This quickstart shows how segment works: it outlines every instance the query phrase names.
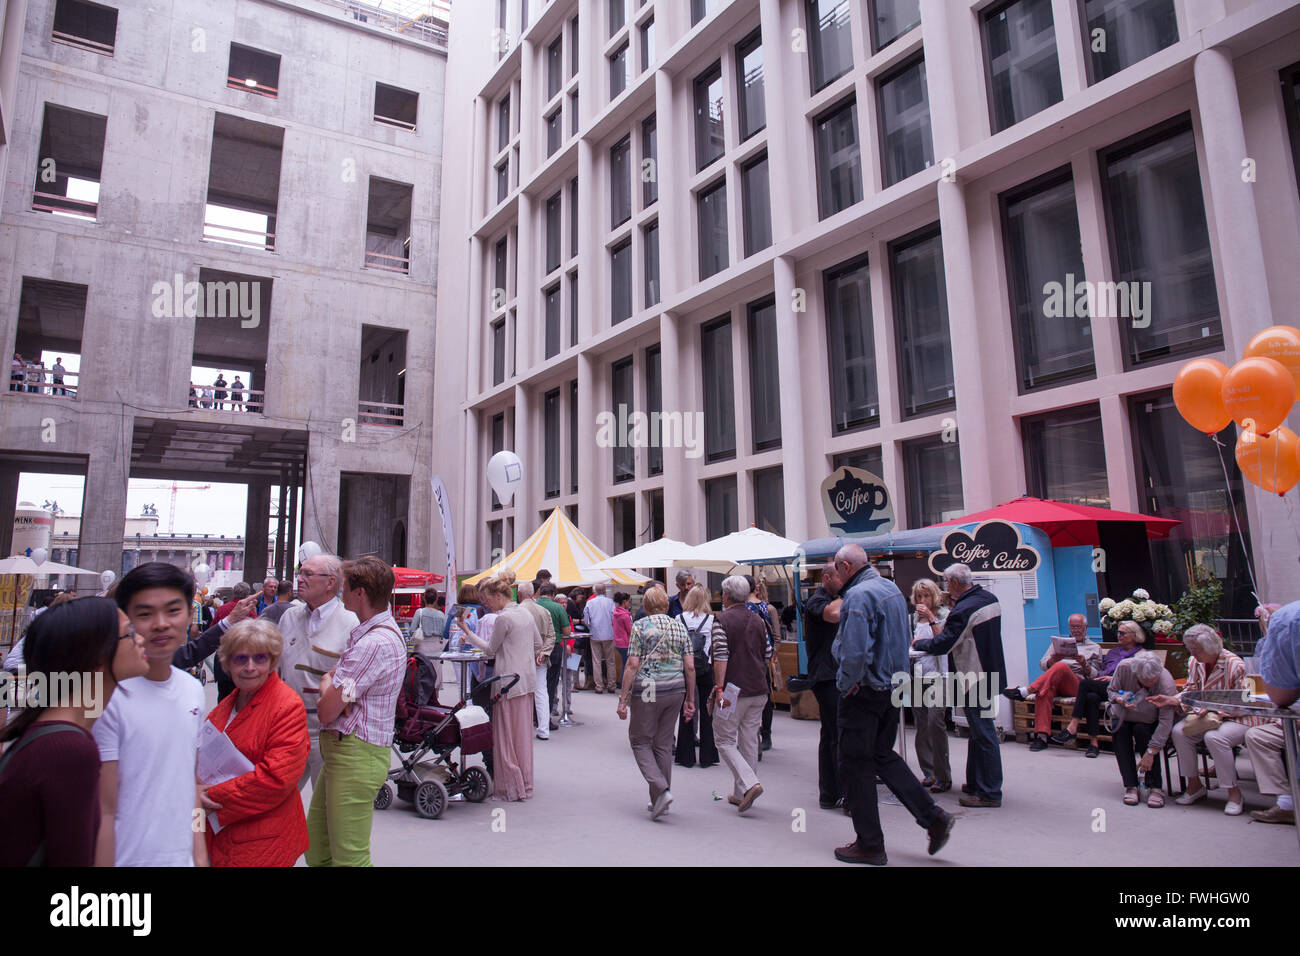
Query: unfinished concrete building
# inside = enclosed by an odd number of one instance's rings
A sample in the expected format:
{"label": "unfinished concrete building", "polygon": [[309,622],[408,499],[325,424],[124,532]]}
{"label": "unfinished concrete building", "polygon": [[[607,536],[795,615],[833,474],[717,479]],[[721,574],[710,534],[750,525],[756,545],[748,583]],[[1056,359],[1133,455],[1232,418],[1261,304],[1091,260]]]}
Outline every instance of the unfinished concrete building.
{"label": "unfinished concrete building", "polygon": [[[0,551],[8,555],[18,476],[24,472],[85,475],[78,564],[95,569],[119,567],[129,478],[243,483],[248,486],[246,579],[291,570],[296,544],[290,531],[301,515],[303,537],[346,555],[373,553],[396,564],[427,562],[427,536],[409,530],[428,527],[435,284],[446,44],[446,23],[396,19],[365,4],[328,0],[170,0],[148,4],[79,0],[9,0],[0,7],[0,168],[6,167],[0,214],[0,339],[14,359],[9,388],[0,393]],[[277,495],[277,527],[271,528],[271,494]],[[256,542],[276,541],[270,560]]]}

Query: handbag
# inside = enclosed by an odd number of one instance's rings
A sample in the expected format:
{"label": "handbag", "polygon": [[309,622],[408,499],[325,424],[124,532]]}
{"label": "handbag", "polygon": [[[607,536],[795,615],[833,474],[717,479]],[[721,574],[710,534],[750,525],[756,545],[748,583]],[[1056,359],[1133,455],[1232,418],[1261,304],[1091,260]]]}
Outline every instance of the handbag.
{"label": "handbag", "polygon": [[1183,723],[1182,728],[1184,736],[1201,737],[1206,733],[1221,728],[1223,721],[1222,715],[1213,711],[1207,711],[1200,713],[1195,713],[1187,717]]}

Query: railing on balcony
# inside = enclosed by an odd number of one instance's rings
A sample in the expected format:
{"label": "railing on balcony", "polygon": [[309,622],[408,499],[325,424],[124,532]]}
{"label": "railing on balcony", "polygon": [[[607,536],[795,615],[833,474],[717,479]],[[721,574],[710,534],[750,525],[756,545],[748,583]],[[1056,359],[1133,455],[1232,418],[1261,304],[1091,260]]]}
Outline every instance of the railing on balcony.
{"label": "railing on balcony", "polygon": [[409,274],[409,256],[396,256],[367,250],[365,254],[364,267],[405,274]]}
{"label": "railing on balcony", "polygon": [[233,76],[228,76],[227,83],[228,88],[254,93],[270,98],[278,98],[278,88],[261,84],[252,78],[240,78]]}
{"label": "railing on balcony", "polygon": [[398,427],[402,425],[404,420],[404,406],[378,402],[358,401],[358,422],[362,424],[369,424],[392,427]]}
{"label": "railing on balcony", "polygon": [[[367,23],[446,48],[448,41],[448,17],[418,16],[404,16],[391,10],[381,9],[380,3],[364,3],[357,0],[317,0],[323,5],[335,8],[356,21]],[[446,7],[446,4],[435,4],[435,7]],[[390,1],[386,6],[393,6]]]}
{"label": "railing on balcony", "polygon": [[114,46],[110,44],[105,44],[83,37],[56,31],[52,31],[52,41],[110,56],[114,54]]}
{"label": "railing on balcony", "polygon": [[265,390],[250,389],[244,386],[234,390],[228,382],[223,388],[209,383],[191,383],[189,395],[189,407],[202,410],[223,411],[252,414],[263,414],[266,394]]}
{"label": "railing on balcony", "polygon": [[417,127],[415,123],[410,122],[376,113],[373,116],[375,122],[396,127],[402,129],[410,131],[415,131]]}
{"label": "railing on balcony", "polygon": [[49,193],[41,191],[33,191],[32,209],[36,211],[61,214],[94,222],[97,218],[98,201],[78,199],[55,193]]}
{"label": "railing on balcony", "polygon": [[[242,247],[274,251],[276,234],[216,223],[205,219],[203,239]],[[241,235],[222,235],[225,233],[237,233]]]}
{"label": "railing on balcony", "polygon": [[79,372],[57,371],[37,363],[13,362],[11,368],[10,391],[41,394],[49,396],[73,398],[77,398]]}

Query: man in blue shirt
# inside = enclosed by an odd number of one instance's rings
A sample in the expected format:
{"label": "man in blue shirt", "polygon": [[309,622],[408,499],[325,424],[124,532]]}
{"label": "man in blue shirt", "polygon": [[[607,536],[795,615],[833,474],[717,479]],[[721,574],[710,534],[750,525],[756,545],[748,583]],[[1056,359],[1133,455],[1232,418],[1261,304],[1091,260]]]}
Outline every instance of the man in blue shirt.
{"label": "man in blue shirt", "polygon": [[940,809],[893,748],[901,715],[890,697],[895,674],[908,675],[910,633],[907,603],[898,587],[871,567],[863,548],[852,543],[841,548],[835,559],[837,577],[844,582],[839,628],[831,650],[838,665],[836,684],[841,696],[838,715],[840,772],[847,806],[853,818],[856,841],[835,850],[837,860],[883,866],[887,861],[880,823],[875,780],[878,775],[929,835],[929,854],[934,855],[947,841],[956,818]]}
{"label": "man in blue shirt", "polygon": [[[1256,661],[1267,695],[1278,707],[1289,707],[1300,698],[1300,600],[1276,610],[1267,620],[1267,632],[1256,648]],[[1294,780],[1288,778],[1284,759],[1284,729],[1278,721],[1247,729],[1245,740],[1261,793],[1277,796],[1275,805],[1265,810],[1253,810],[1250,815],[1257,822],[1291,824],[1295,822],[1293,792]]]}

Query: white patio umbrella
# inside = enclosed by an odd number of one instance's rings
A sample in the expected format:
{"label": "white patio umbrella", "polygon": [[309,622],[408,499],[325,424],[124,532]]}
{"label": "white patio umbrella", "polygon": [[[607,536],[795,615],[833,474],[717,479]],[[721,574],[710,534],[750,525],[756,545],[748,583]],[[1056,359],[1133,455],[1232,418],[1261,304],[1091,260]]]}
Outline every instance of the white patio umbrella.
{"label": "white patio umbrella", "polygon": [[18,555],[0,560],[0,574],[9,575],[48,575],[59,574],[99,576],[101,572],[84,569],[54,562],[46,561],[39,564],[29,557],[24,555]]}
{"label": "white patio umbrella", "polygon": [[590,566],[593,570],[610,570],[644,568],[665,568],[677,566],[690,566],[696,547],[674,539],[664,537],[612,556],[597,564]]}
{"label": "white patio umbrella", "polygon": [[800,543],[752,526],[695,546],[689,560],[677,562],[676,566],[686,566],[700,570],[726,574],[753,573],[767,580],[779,580],[786,577],[784,564],[754,564],[776,558],[794,558]]}

